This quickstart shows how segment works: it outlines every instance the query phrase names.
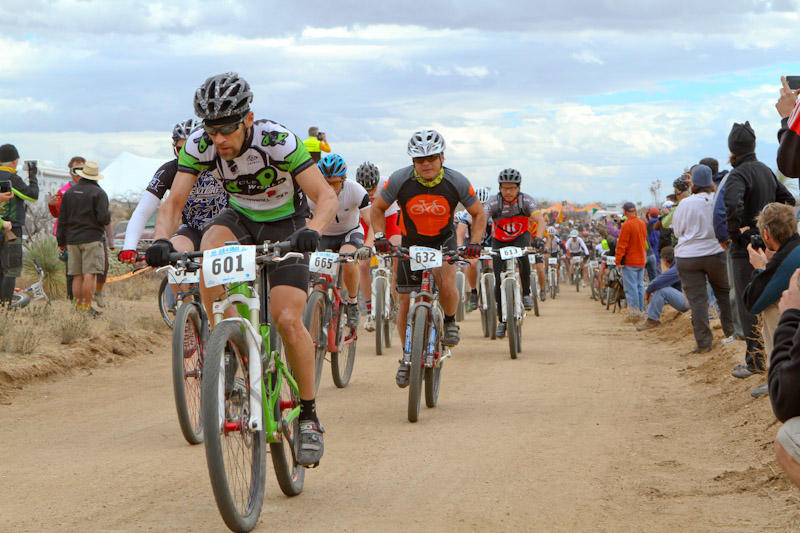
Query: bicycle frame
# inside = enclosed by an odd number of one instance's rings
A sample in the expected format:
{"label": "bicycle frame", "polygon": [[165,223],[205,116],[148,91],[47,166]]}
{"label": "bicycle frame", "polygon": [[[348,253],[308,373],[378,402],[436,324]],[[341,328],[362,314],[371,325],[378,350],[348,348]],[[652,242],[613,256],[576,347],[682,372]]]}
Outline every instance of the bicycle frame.
{"label": "bicycle frame", "polygon": [[505,286],[509,283],[514,283],[515,301],[514,312],[515,314],[514,319],[519,320],[525,316],[525,312],[522,303],[521,286],[519,274],[516,268],[516,264],[517,258],[504,260],[504,269],[501,273],[501,307],[503,322],[507,322],[508,318],[507,316],[506,303]]}
{"label": "bicycle frame", "polygon": [[[325,318],[326,323],[325,328],[327,339],[327,352],[338,352],[344,347],[356,340],[357,336],[357,329],[353,328],[352,333],[341,340],[341,346],[337,346],[336,342],[337,332],[334,325],[341,325],[341,317],[344,301],[341,295],[341,287],[343,272],[340,264],[335,281],[329,274],[315,273],[313,284],[316,290],[320,290],[325,296],[326,309]],[[350,261],[341,257],[336,261],[342,263]]]}
{"label": "bicycle frame", "polygon": [[[428,340],[426,344],[424,363],[425,368],[433,368],[441,365],[443,361],[451,356],[449,348],[443,346],[441,353],[436,350],[436,332],[442,330],[443,324],[443,312],[440,306],[438,295],[431,269],[423,270],[420,291],[412,291],[410,296],[412,300],[408,313],[404,354],[411,354],[412,331],[416,309],[422,306],[428,310],[428,316],[426,322],[426,336]],[[437,323],[433,324],[435,317]],[[431,328],[432,324],[436,328]]]}

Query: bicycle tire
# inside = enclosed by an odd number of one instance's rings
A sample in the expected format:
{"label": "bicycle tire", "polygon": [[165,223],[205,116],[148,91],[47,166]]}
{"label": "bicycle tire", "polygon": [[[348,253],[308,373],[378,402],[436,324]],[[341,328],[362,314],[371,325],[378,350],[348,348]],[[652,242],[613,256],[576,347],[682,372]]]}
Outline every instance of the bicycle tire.
{"label": "bicycle tire", "polygon": [[166,291],[168,288],[168,277],[164,276],[159,286],[157,297],[158,304],[160,313],[165,322],[170,328],[174,327],[174,317],[171,313],[167,304],[166,297]]}
{"label": "bicycle tire", "polygon": [[342,347],[341,344],[348,334],[353,335],[353,340],[342,350],[331,352],[331,367],[333,382],[337,388],[343,388],[348,385],[352,375],[355,358],[357,337],[355,328],[348,327],[342,320],[344,318],[340,312],[338,318],[336,343],[337,349]]}
{"label": "bicycle tire", "polygon": [[487,315],[487,324],[489,331],[489,338],[493,340],[496,339],[497,317],[497,306],[494,293],[495,279],[493,273],[488,273],[483,279],[483,285],[484,296],[486,299],[487,307],[486,311]]}
{"label": "bicycle tire", "polygon": [[421,396],[423,385],[423,356],[427,339],[426,333],[427,327],[428,310],[425,306],[420,306],[415,309],[412,331],[411,356],[409,378],[408,414],[408,420],[413,423],[418,421]]}
{"label": "bicycle tire", "polygon": [[295,418],[291,423],[285,423],[283,415],[284,410],[280,401],[289,401],[291,405],[285,409],[290,411],[299,403],[299,398],[289,384],[284,375],[276,370],[271,375],[272,383],[277,385],[280,379],[280,390],[278,399],[275,403],[273,411],[274,420],[278,422],[278,430],[281,434],[280,441],[269,443],[271,457],[277,481],[282,492],[287,496],[295,496],[301,493],[304,485],[305,467],[297,463],[295,459],[299,446],[299,418]]}
{"label": "bicycle tire", "polygon": [[31,295],[26,292],[16,292],[12,294],[11,302],[7,305],[9,309],[20,309],[25,307],[31,303],[32,299]]}
{"label": "bicycle tire", "polygon": [[384,334],[383,332],[384,345],[387,349],[391,347],[391,340],[392,326],[393,324],[391,320],[384,320]]}
{"label": "bicycle tire", "polygon": [[[205,442],[205,451],[211,484],[218,509],[226,525],[234,531],[251,531],[258,521],[264,499],[266,463],[265,438],[263,429],[259,431],[250,430],[247,426],[250,399],[248,366],[245,361],[247,346],[244,329],[237,321],[223,321],[214,328],[210,336],[205,357],[205,374],[202,383],[202,411]],[[225,375],[228,365],[222,365],[225,347],[230,345],[234,350],[236,365],[230,365],[242,374],[231,380]],[[242,464],[232,465],[229,473],[225,462],[232,462],[237,452],[241,452]],[[240,423],[240,429],[224,430],[226,422],[230,424]],[[240,484],[237,479],[238,475],[244,478]],[[229,390],[226,383],[233,383]],[[224,413],[224,420],[220,418],[220,413]]]}
{"label": "bicycle tire", "polygon": [[456,321],[459,322],[463,321],[465,316],[465,278],[464,273],[459,270],[456,272],[455,277],[456,292],[458,299],[458,303],[456,313]]}
{"label": "bicycle tire", "polygon": [[[442,368],[440,359],[434,367],[426,367],[424,372],[425,396],[426,407],[433,408],[437,406],[440,386],[441,374]],[[433,319],[439,329],[442,326],[439,313],[436,312]],[[435,343],[435,351],[441,353],[441,343],[438,334]]]}
{"label": "bicycle tire", "polygon": [[533,303],[533,310],[536,317],[540,317],[539,306],[538,283],[531,283],[531,291]]}
{"label": "bicycle tire", "polygon": [[517,358],[517,339],[516,339],[518,324],[515,316],[515,288],[512,280],[509,280],[505,282],[503,288],[505,295],[507,336],[509,343],[510,356],[513,360]]}
{"label": "bicycle tire", "polygon": [[556,298],[557,284],[556,280],[557,274],[554,269],[551,269],[549,279],[550,277],[550,295],[553,300]]}
{"label": "bicycle tire", "polygon": [[201,411],[201,387],[203,367],[202,343],[204,335],[202,318],[196,304],[187,302],[179,307],[175,317],[176,326],[173,331],[172,344],[172,373],[174,397],[180,429],[185,439],[191,444],[198,444],[203,442],[203,431]]}
{"label": "bicycle tire", "polygon": [[375,314],[375,341],[376,355],[382,355],[383,351],[385,327],[384,322],[388,319],[384,315],[386,283],[386,279],[378,276],[375,280],[375,297],[373,302]]}
{"label": "bicycle tire", "polygon": [[314,374],[315,380],[315,396],[319,387],[321,380],[327,346],[325,331],[325,320],[326,296],[320,290],[316,289],[312,291],[307,300],[303,316],[303,324],[311,336],[312,342],[314,346],[315,370]]}
{"label": "bicycle tire", "polygon": [[480,309],[480,313],[481,323],[483,335],[485,338],[489,337],[488,324],[487,313],[481,306]]}

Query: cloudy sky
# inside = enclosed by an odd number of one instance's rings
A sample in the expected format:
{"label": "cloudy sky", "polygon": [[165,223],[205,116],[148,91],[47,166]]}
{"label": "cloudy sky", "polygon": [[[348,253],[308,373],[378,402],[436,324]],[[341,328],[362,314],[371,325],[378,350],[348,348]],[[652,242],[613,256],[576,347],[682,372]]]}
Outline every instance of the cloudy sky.
{"label": "cloudy sky", "polygon": [[[661,179],[663,195],[683,168],[706,156],[727,160],[727,134],[733,121],[749,120],[758,134],[758,157],[774,168],[779,118],[774,108],[782,74],[800,74],[800,44],[794,34],[800,26],[800,5],[794,0],[610,0],[477,2],[473,0],[410,2],[315,1],[294,2],[214,0],[113,2],[108,0],[3,0],[0,4],[0,142],[16,143],[24,159],[41,159],[62,166],[77,152],[106,166],[122,151],[167,160],[171,155],[169,133],[174,122],[192,116],[193,91],[209,75],[231,70],[245,77],[253,87],[255,115],[285,124],[303,139],[309,125],[319,125],[353,170],[362,160],[373,160],[385,174],[408,163],[405,144],[415,128],[434,127],[445,135],[447,164],[465,173],[476,185],[495,185],[498,171],[511,166],[523,172],[523,189],[537,197],[578,202],[636,200],[648,202],[650,182]],[[113,182],[102,185],[116,193]],[[142,189],[150,177],[142,175]]]}

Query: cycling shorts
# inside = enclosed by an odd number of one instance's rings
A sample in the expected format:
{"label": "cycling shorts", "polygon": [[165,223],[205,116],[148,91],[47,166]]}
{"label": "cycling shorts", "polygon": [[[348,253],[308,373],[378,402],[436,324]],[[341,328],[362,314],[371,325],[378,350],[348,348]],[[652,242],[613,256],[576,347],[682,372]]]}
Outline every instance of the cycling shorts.
{"label": "cycling shorts", "polygon": [[364,244],[364,236],[361,227],[357,227],[344,234],[336,235],[325,235],[321,236],[317,249],[320,251],[330,250],[336,252],[340,250],[343,245],[348,244],[352,245],[357,249],[362,247]]}
{"label": "cycling shorts", "polygon": [[[410,263],[409,259],[401,258],[398,263],[397,276],[397,293],[408,294],[419,289],[422,281],[422,270],[412,271],[410,267]],[[439,244],[431,247],[436,248],[440,247],[444,251],[457,251],[457,242],[455,234],[451,233],[450,235],[445,237]],[[406,242],[404,238],[401,245],[405,247],[413,246],[415,244]]]}
{"label": "cycling shorts", "polygon": [[199,230],[189,226],[185,224],[181,224],[173,236],[182,236],[188,238],[192,243],[194,251],[200,250],[200,246],[203,232]]}
{"label": "cycling shorts", "polygon": [[[401,233],[399,225],[399,211],[393,214],[385,216],[385,234],[386,238],[390,238],[396,235],[400,235]],[[366,220],[361,219],[361,223],[365,236],[369,229],[369,225]]]}
{"label": "cycling shorts", "polygon": [[[298,217],[276,221],[264,222],[257,222],[251,220],[233,208],[228,207],[224,209],[207,224],[206,229],[216,225],[223,226],[231,230],[239,242],[244,245],[261,244],[267,241],[278,242],[285,240],[296,230],[306,225],[304,217]],[[303,259],[292,258],[278,263],[271,263],[265,266],[270,284],[272,286],[286,285],[295,287],[306,293],[309,282],[308,257],[306,254]]]}

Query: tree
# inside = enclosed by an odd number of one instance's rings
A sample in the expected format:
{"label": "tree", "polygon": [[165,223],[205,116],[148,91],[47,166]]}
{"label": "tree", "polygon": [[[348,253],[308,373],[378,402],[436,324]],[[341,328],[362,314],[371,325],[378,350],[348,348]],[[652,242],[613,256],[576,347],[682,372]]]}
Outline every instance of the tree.
{"label": "tree", "polygon": [[653,205],[658,205],[661,197],[661,193],[660,191],[661,187],[661,183],[660,178],[658,178],[650,184],[649,190],[653,198]]}

